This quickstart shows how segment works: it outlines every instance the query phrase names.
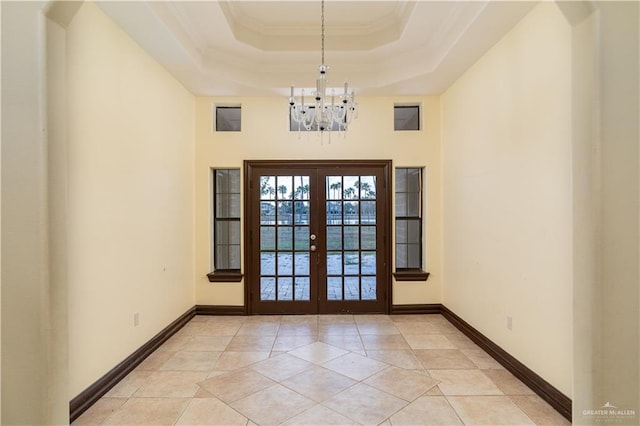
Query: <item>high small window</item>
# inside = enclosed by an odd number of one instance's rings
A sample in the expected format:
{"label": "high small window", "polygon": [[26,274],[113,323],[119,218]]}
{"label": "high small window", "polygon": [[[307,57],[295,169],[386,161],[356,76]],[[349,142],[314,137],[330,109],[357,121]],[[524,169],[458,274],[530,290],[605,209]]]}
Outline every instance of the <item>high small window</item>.
{"label": "high small window", "polygon": [[214,190],[213,205],[214,216],[213,221],[214,227],[213,231],[214,237],[214,271],[208,275],[210,281],[240,281],[242,276],[240,272],[241,257],[240,248],[240,169],[214,169],[213,174],[213,186]]}
{"label": "high small window", "polygon": [[394,131],[415,131],[421,129],[420,114],[420,106],[416,105],[394,105]]}
{"label": "high small window", "polygon": [[215,106],[215,124],[216,122],[215,130],[218,132],[241,132],[241,106]]}
{"label": "high small window", "polygon": [[428,279],[428,273],[424,272],[422,262],[423,255],[422,244],[423,237],[422,232],[423,219],[422,202],[423,177],[421,168],[397,168],[395,175],[395,243],[396,271],[394,275],[398,281],[409,281],[424,280]]}

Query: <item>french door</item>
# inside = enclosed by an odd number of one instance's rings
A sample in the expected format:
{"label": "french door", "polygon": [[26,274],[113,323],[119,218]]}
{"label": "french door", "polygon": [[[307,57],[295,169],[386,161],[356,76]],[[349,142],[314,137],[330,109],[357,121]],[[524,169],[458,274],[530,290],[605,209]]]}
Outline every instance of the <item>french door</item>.
{"label": "french door", "polygon": [[250,313],[277,313],[290,314],[313,313],[387,313],[389,308],[390,276],[390,251],[388,246],[390,225],[390,195],[389,191],[390,161],[245,161],[245,168],[245,287],[246,300]]}

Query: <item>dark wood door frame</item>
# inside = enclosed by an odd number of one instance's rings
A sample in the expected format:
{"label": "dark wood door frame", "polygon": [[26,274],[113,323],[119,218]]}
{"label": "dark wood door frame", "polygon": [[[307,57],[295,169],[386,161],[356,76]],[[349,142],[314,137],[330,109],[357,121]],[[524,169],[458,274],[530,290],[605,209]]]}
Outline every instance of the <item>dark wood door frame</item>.
{"label": "dark wood door frame", "polygon": [[382,169],[382,179],[380,186],[385,189],[383,203],[384,219],[377,229],[381,236],[382,246],[378,253],[383,260],[384,266],[378,275],[379,283],[382,287],[384,302],[384,309],[387,314],[391,311],[392,301],[391,272],[391,228],[392,224],[391,207],[391,182],[392,164],[391,160],[244,160],[244,261],[245,269],[244,292],[245,306],[248,313],[253,314],[251,291],[255,287],[254,281],[259,278],[260,273],[255,266],[255,255],[256,251],[253,245],[259,242],[259,238],[251,233],[251,224],[260,219],[255,217],[255,210],[251,195],[254,182],[256,169],[275,168],[285,168],[293,174],[298,170],[303,170],[311,168],[335,169],[337,174],[341,174],[339,170],[350,167],[368,167]]}

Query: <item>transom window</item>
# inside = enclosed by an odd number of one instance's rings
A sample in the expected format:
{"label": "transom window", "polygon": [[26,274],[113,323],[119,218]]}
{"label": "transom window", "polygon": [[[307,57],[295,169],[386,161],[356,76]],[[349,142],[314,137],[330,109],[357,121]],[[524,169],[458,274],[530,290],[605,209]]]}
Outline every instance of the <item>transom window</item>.
{"label": "transom window", "polygon": [[421,130],[420,111],[420,105],[394,105],[394,131],[416,131]]}
{"label": "transom window", "polygon": [[215,131],[220,132],[241,132],[241,106],[215,106]]}

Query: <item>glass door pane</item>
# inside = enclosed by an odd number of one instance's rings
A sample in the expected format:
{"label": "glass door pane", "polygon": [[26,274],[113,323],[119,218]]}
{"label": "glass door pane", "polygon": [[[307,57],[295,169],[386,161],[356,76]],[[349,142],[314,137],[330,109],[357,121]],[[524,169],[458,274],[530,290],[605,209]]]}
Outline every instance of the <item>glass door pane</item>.
{"label": "glass door pane", "polygon": [[260,200],[259,265],[260,301],[310,301],[310,204],[309,175],[262,175],[260,179]]}
{"label": "glass door pane", "polygon": [[376,221],[377,209],[376,202],[376,175],[333,175],[325,177],[326,259],[326,300],[337,301],[377,300],[377,254]]}
{"label": "glass door pane", "polygon": [[390,251],[386,246],[390,240],[390,203],[388,191],[391,165],[389,161],[260,161],[246,161],[245,181],[247,219],[245,223],[245,262],[248,266],[245,281],[250,313],[292,314],[331,313],[388,313],[391,276],[388,266],[391,262]]}

